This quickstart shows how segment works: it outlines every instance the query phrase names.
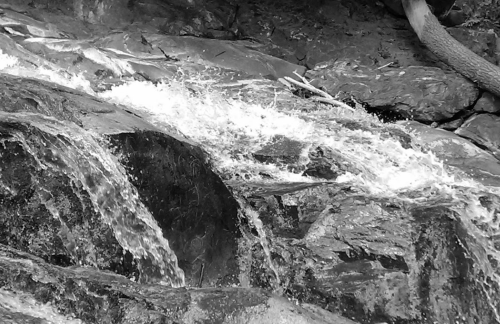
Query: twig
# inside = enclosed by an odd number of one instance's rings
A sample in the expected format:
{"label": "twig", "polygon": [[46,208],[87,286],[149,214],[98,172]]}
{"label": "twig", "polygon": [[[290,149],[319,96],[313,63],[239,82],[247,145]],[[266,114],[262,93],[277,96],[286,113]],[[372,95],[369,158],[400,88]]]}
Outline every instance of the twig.
{"label": "twig", "polygon": [[338,101],[338,100],[320,97],[315,96],[310,98],[312,99],[312,100],[339,106],[346,109],[353,111],[355,111],[355,109],[342,102]]}
{"label": "twig", "polygon": [[355,110],[351,107],[340,101],[334,99],[332,96],[325,92],[311,85],[307,82],[307,80],[306,79],[304,83],[302,83],[293,79],[289,77],[285,76],[284,79],[287,81],[312,92],[317,94],[321,96],[322,97],[311,97],[313,100],[334,105],[336,105],[349,110],[353,111]]}
{"label": "twig", "polygon": [[386,64],[377,68],[377,70],[379,70],[392,65],[394,62],[390,62]]}
{"label": "twig", "polygon": [[333,99],[334,98],[327,93],[321,90],[320,90],[309,84],[302,83],[293,79],[289,77],[285,76],[284,79],[298,86],[308,90],[321,96],[329,99]]}
{"label": "twig", "polygon": [[309,81],[304,77],[299,74],[295,71],[293,71],[294,74],[301,79],[304,84],[310,85]]}
{"label": "twig", "polygon": [[202,283],[204,278],[204,273],[205,263],[202,263],[201,266],[199,279],[198,283],[198,287],[200,288],[202,287]]}

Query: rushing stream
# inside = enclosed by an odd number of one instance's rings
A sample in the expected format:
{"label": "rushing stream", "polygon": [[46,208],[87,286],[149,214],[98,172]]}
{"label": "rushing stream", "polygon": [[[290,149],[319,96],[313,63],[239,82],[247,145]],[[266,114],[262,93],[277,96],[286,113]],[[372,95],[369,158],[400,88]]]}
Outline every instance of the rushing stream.
{"label": "rushing stream", "polygon": [[[143,113],[149,121],[158,127],[170,130],[174,128],[208,152],[217,171],[227,182],[236,181],[259,184],[278,185],[284,183],[312,183],[321,181],[289,171],[286,166],[258,163],[251,154],[270,143],[277,135],[305,143],[299,162],[305,165],[309,162],[308,149],[314,146],[326,147],[350,164],[350,171],[334,180],[338,184],[353,187],[368,196],[386,197],[416,204],[447,204],[456,212],[467,227],[472,241],[467,244],[474,250],[469,251],[477,266],[478,280],[488,296],[488,280],[500,281],[497,265],[500,259],[496,241],[500,235],[500,218],[496,216],[500,205],[500,188],[485,186],[469,178],[461,170],[448,168],[431,153],[422,151],[417,147],[404,147],[398,139],[384,134],[384,130],[393,129],[404,132],[402,126],[382,123],[372,116],[361,111],[344,111],[340,108],[327,108],[315,112],[279,111],[271,103],[267,106],[229,98],[208,85],[202,94],[194,94],[181,82],[155,84],[135,81],[124,84],[97,95],[108,101],[121,104]],[[86,188],[91,195],[94,207],[114,229],[117,240],[137,258],[150,255],[164,277],[164,283],[182,287],[184,281],[182,270],[178,268],[176,258],[151,215],[138,199],[136,190],[129,182],[125,170],[109,152],[102,149],[97,136],[70,124],[26,114],[6,114],[1,117],[15,124],[28,120],[40,130],[55,136],[47,139],[51,148],[42,149],[19,132],[16,139],[38,161],[40,168],[62,167],[73,181]],[[257,215],[251,214],[251,220],[261,236],[265,250],[264,232]],[[366,127],[360,129],[347,128],[341,121],[354,121]],[[480,197],[491,197],[491,204],[487,209],[480,204]],[[49,193],[44,199],[49,210],[52,203]],[[497,309],[498,300],[490,299],[491,309]],[[143,229],[141,235],[136,235],[137,226]],[[57,210],[53,210],[54,217],[58,217]],[[274,268],[269,257],[270,268]]]}
{"label": "rushing stream", "polygon": [[[475,270],[481,285],[488,297],[488,277],[500,283],[497,265],[500,260],[500,254],[494,242],[500,234],[500,220],[497,216],[497,211],[500,207],[500,188],[486,186],[468,177],[460,170],[447,167],[430,152],[424,152],[417,147],[405,148],[397,138],[383,135],[383,130],[396,129],[403,131],[401,126],[394,124],[384,124],[374,117],[362,111],[353,112],[337,108],[305,113],[297,111],[279,111],[272,106],[266,107],[225,98],[224,94],[209,89],[200,96],[193,96],[182,83],[158,84],[131,82],[101,94],[101,97],[133,108],[143,112],[148,116],[149,121],[161,128],[169,129],[173,126],[190,139],[200,144],[210,155],[218,172],[231,182],[235,175],[245,175],[244,181],[248,183],[275,185],[282,183],[299,183],[319,181],[291,172],[284,166],[257,163],[250,155],[270,142],[274,137],[279,135],[308,144],[304,148],[300,163],[308,163],[308,150],[312,145],[327,147],[352,165],[353,172],[342,175],[334,182],[353,187],[369,196],[392,198],[411,203],[424,205],[443,204],[449,205],[461,218],[472,238],[468,244],[474,248],[470,253],[480,267]],[[363,130],[346,128],[341,121],[355,121],[365,126]],[[487,208],[482,206],[479,199],[485,196],[492,197],[492,204]],[[499,302],[490,297],[490,306],[496,311]],[[260,222],[253,220],[254,226],[259,226]],[[251,214],[247,218],[256,219]]]}

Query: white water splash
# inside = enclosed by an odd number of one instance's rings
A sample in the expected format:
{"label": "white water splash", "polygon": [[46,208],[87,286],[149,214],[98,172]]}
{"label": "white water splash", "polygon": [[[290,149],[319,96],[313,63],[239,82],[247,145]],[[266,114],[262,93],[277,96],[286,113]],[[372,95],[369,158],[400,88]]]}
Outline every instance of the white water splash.
{"label": "white water splash", "polygon": [[[84,324],[84,322],[71,316],[63,316],[57,311],[56,307],[49,304],[44,304],[35,300],[32,296],[18,292],[14,293],[0,288],[0,313],[4,310],[13,313],[28,315],[34,318],[37,323],[58,324]],[[4,317],[0,315],[0,319]]]}
{"label": "white water splash", "polygon": [[[460,178],[447,172],[444,166],[433,154],[405,148],[394,138],[381,138],[380,134],[368,131],[348,129],[330,117],[332,112],[320,114],[303,113],[296,111],[284,112],[268,107],[227,98],[223,94],[208,90],[200,95],[192,95],[182,83],[176,82],[155,85],[144,82],[130,82],[100,94],[102,98],[137,109],[147,114],[149,121],[160,127],[172,126],[207,150],[215,161],[215,166],[221,174],[245,174],[248,180],[267,180],[260,177],[258,173],[273,174],[273,181],[304,182],[315,180],[287,171],[285,167],[279,167],[271,164],[263,165],[254,161],[249,156],[264,146],[276,136],[282,136],[308,144],[304,150],[313,145],[326,146],[355,165],[361,171],[358,175],[348,174],[338,179],[339,182],[351,182],[371,193],[391,196],[400,192],[415,190],[429,186],[456,185],[473,186],[468,178]],[[368,114],[357,112],[352,113],[344,112],[342,117],[352,118],[370,123],[380,123]]]}
{"label": "white water splash", "polygon": [[91,95],[95,95],[95,93],[92,89],[90,81],[80,74],[77,75],[68,73],[61,70],[54,70],[49,67],[42,66],[38,67],[36,71],[30,68],[26,68],[19,64],[19,60],[15,57],[10,55],[4,54],[0,48],[0,72],[3,73],[19,77],[33,78],[53,83],[74,89],[83,91]]}
{"label": "white water splash", "polygon": [[17,65],[18,64],[18,60],[17,58],[10,55],[4,54],[2,50],[0,48],[0,70],[3,70]]}

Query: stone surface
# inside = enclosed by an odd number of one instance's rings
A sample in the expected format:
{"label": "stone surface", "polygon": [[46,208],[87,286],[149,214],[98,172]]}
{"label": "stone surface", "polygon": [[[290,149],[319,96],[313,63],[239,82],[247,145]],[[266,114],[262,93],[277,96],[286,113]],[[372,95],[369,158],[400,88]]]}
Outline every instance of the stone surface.
{"label": "stone surface", "polygon": [[[191,290],[169,288],[157,285],[141,286],[118,275],[82,267],[64,268],[51,265],[38,258],[0,244],[0,290],[15,291],[14,298],[18,296],[25,302],[17,307],[27,307],[30,301],[23,294],[32,295],[35,303],[51,305],[68,323],[76,314],[84,323],[181,323],[185,324],[204,323],[311,323],[315,324],[326,323],[355,324],[350,321],[312,307],[305,309],[295,305],[284,299],[259,289],[225,288],[214,288]],[[50,315],[41,313],[37,316],[15,316],[31,323],[45,323],[43,316]],[[7,324],[11,314],[0,311],[0,320]],[[7,306],[0,297],[0,310]],[[39,321],[30,321],[35,317]]]}
{"label": "stone surface", "polygon": [[478,91],[474,84],[454,72],[447,72],[437,68],[423,67],[387,68],[378,70],[349,61],[337,61],[324,64],[307,74],[312,78],[319,81],[319,85],[324,88],[331,94],[343,99],[353,96],[357,100],[367,105],[374,111],[386,116],[390,119],[409,119],[428,123],[452,118],[456,114],[472,105],[478,96]]}
{"label": "stone surface", "polygon": [[485,148],[498,158],[500,158],[500,131],[497,126],[500,122],[500,117],[492,114],[479,114],[471,117],[459,128],[454,132],[457,134],[470,140],[480,146]]}
{"label": "stone surface", "polygon": [[[489,294],[497,294],[499,288],[496,283],[483,292],[484,286],[475,280],[481,274],[472,270],[470,263],[478,247],[477,242],[466,234],[468,225],[461,222],[442,196],[433,207],[421,207],[390,199],[376,199],[357,194],[333,185],[324,185],[307,188],[283,190],[279,193],[249,193],[248,202],[258,211],[265,226],[272,258],[276,266],[276,270],[287,295],[302,301],[318,304],[328,310],[339,313],[362,323],[420,323],[447,322],[455,318],[464,318],[478,322],[496,322],[494,312],[485,300],[485,291]],[[250,270],[250,281],[259,286],[272,286],[275,279],[272,268],[263,269],[257,265],[265,259],[265,254],[257,245],[250,252],[254,261]]]}
{"label": "stone surface", "polygon": [[132,184],[137,188],[142,201],[155,218],[176,254],[180,265],[186,275],[186,285],[193,287],[231,286],[238,283],[237,240],[240,234],[237,228],[237,203],[220,179],[205,162],[205,156],[199,148],[155,132],[137,132],[113,135],[110,140],[114,148],[114,153],[122,157],[121,161],[130,176]]}
{"label": "stone surface", "polygon": [[487,92],[484,92],[478,100],[474,106],[474,111],[478,112],[479,113],[484,112],[494,114],[500,112],[500,99],[497,97]]}
{"label": "stone surface", "polygon": [[249,49],[249,44],[241,43],[227,42],[187,37],[167,37],[160,35],[145,35],[146,40],[150,43],[153,49],[158,48],[166,55],[173,58],[185,61],[199,63],[210,66],[215,66],[245,72],[251,75],[265,76],[270,75],[276,78],[287,76],[294,77],[294,71],[303,76],[305,71],[305,67],[292,64],[280,59]]}
{"label": "stone surface", "polygon": [[416,135],[415,140],[418,144],[431,151],[446,164],[461,170],[478,181],[488,185],[498,186],[500,183],[500,163],[493,155],[481,149],[469,141],[451,132],[430,127],[417,122],[402,122],[405,127]]}

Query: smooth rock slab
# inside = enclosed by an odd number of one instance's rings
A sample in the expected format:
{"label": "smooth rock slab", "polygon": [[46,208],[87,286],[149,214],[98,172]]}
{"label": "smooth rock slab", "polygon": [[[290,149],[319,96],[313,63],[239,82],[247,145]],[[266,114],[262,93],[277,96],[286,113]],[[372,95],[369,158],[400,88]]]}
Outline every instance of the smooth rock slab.
{"label": "smooth rock slab", "polygon": [[125,133],[109,136],[114,149],[114,153],[121,157],[120,161],[126,167],[131,183],[137,188],[141,200],[153,215],[162,229],[165,237],[169,239],[170,245],[175,252],[181,267],[185,273],[187,286],[198,287],[231,286],[238,283],[237,244],[236,240],[240,235],[237,226],[237,203],[219,177],[210,169],[210,165],[205,162],[205,155],[198,147],[182,142],[158,132],[138,131],[134,133]]}
{"label": "smooth rock slab", "polygon": [[294,71],[301,75],[305,73],[305,67],[290,63],[286,61],[251,49],[251,45],[244,42],[232,42],[191,37],[168,36],[157,34],[145,34],[144,37],[151,45],[153,49],[160,50],[167,55],[172,58],[184,61],[200,63],[209,66],[215,66],[243,72],[253,75],[266,76],[271,76],[274,78],[281,78],[285,76],[296,78]]}
{"label": "smooth rock slab", "polygon": [[461,111],[472,105],[478,97],[479,91],[473,83],[453,72],[449,72],[433,67],[412,66],[404,68],[385,68],[379,70],[345,60],[334,62],[327,62],[318,66],[312,71],[308,72],[308,75],[318,81],[320,86],[325,88],[327,92],[342,99],[346,99],[352,96],[357,100],[365,104],[375,111],[392,119],[409,119],[429,123],[449,119]]}

